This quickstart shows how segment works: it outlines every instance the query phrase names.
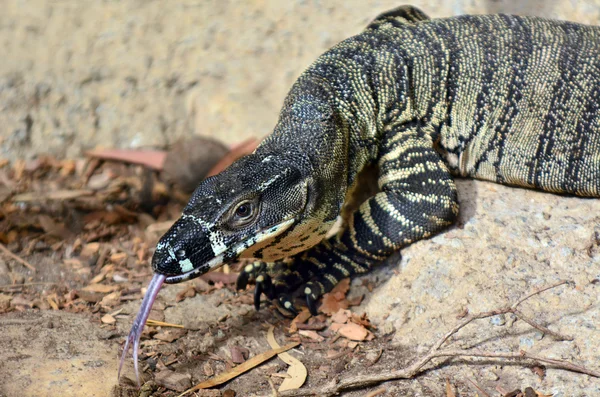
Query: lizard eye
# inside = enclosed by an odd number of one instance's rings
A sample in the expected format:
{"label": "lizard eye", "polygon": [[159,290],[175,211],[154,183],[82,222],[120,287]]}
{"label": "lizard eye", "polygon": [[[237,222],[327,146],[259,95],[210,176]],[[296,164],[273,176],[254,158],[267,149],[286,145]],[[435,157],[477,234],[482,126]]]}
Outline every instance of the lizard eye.
{"label": "lizard eye", "polygon": [[252,203],[248,203],[244,202],[245,203],[242,203],[236,208],[235,213],[237,217],[243,219],[251,216],[253,212],[253,207]]}
{"label": "lizard eye", "polygon": [[256,218],[258,206],[256,200],[244,200],[237,205],[233,211],[230,220],[230,225],[236,227],[245,226]]}

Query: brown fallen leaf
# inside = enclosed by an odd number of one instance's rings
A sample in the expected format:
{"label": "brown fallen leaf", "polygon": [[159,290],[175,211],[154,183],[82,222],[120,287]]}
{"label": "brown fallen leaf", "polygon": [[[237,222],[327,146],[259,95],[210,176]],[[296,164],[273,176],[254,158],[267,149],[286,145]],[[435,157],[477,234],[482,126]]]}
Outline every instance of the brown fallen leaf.
{"label": "brown fallen leaf", "polygon": [[[292,390],[300,388],[306,380],[307,374],[307,369],[300,361],[292,356],[288,353],[281,353],[277,356],[289,366],[287,373],[290,378],[285,378],[278,390],[280,392],[288,390]],[[280,348],[274,336],[274,326],[271,325],[267,333],[267,341],[272,348]]]}
{"label": "brown fallen leaf", "polygon": [[186,334],[188,330],[182,329],[170,329],[158,333],[153,336],[153,338],[159,340],[170,343],[180,338]]}
{"label": "brown fallen leaf", "polygon": [[102,323],[107,324],[112,324],[116,323],[116,320],[111,314],[107,313],[101,319]]}
{"label": "brown fallen leaf", "polygon": [[249,351],[247,348],[243,348],[238,346],[232,346],[231,345],[230,350],[232,361],[235,364],[240,364],[246,361],[249,356]]}
{"label": "brown fallen leaf", "polygon": [[345,298],[346,293],[348,292],[351,279],[347,278],[340,281],[329,293],[325,294],[322,299],[322,303],[319,309],[322,312],[331,315],[337,312],[341,309],[346,309],[349,307],[349,303]]}
{"label": "brown fallen leaf", "polygon": [[88,258],[92,257],[98,253],[100,247],[100,243],[96,242],[91,242],[93,243],[88,243],[83,246],[80,253],[80,256],[87,258]]}
{"label": "brown fallen leaf", "polygon": [[195,391],[216,386],[226,382],[244,373],[277,355],[299,345],[299,342],[294,342],[277,349],[270,350],[255,356],[246,361],[242,364],[220,374],[209,380],[202,382],[180,394],[178,397],[181,397]]}
{"label": "brown fallen leaf", "polygon": [[310,330],[301,330],[299,331],[298,331],[300,335],[307,337],[314,340],[318,342],[322,342],[325,338],[317,333],[317,332]]}
{"label": "brown fallen leaf", "polygon": [[351,314],[349,310],[341,309],[336,312],[336,313],[332,315],[331,319],[334,323],[345,324],[348,320]]}
{"label": "brown fallen leaf", "polygon": [[55,299],[57,299],[56,294],[52,294],[54,295],[48,296],[46,298],[48,303],[52,308],[54,310],[59,310],[59,306]]}
{"label": "brown fallen leaf", "polygon": [[348,323],[341,326],[337,332],[344,337],[351,340],[358,341],[362,341],[366,339],[369,333],[367,329],[362,326],[355,323]]}
{"label": "brown fallen leaf", "polygon": [[307,308],[303,308],[302,310],[292,321],[289,329],[290,333],[294,333],[298,331],[298,324],[302,324],[306,322],[311,316],[311,314]]}
{"label": "brown fallen leaf", "polygon": [[546,368],[542,366],[537,365],[531,368],[531,369],[542,381],[545,377],[546,373]]}
{"label": "brown fallen leaf", "polygon": [[167,154],[167,151],[151,150],[127,149],[99,149],[86,152],[86,156],[93,158],[104,160],[120,161],[125,163],[138,164],[154,170],[161,171],[163,168]]}

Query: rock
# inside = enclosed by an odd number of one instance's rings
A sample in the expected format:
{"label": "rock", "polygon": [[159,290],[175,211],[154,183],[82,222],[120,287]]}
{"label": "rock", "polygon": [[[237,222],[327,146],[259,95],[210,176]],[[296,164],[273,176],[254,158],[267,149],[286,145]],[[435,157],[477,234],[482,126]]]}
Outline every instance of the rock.
{"label": "rock", "polygon": [[164,370],[156,374],[154,381],[159,385],[169,389],[174,390],[178,392],[183,392],[191,387],[191,377],[189,374],[185,374],[167,370]]}
{"label": "rock", "polygon": [[[392,343],[422,349],[428,347],[460,321],[455,315],[466,309],[471,313],[483,312],[505,307],[542,287],[548,286],[562,279],[575,280],[576,286],[561,286],[531,297],[518,308],[531,319],[557,332],[575,337],[574,342],[560,342],[541,333],[510,314],[476,322],[463,329],[452,338],[457,346],[474,346],[489,351],[518,352],[523,349],[539,356],[560,357],[591,367],[600,360],[600,334],[596,331],[600,310],[597,304],[600,286],[591,282],[597,276],[600,263],[600,252],[588,247],[598,245],[595,239],[600,210],[600,201],[557,195],[478,181],[457,180],[461,210],[458,225],[428,240],[418,242],[403,249],[401,262],[378,267],[370,277],[384,280],[355,311],[368,313],[370,319],[380,330],[390,324],[396,328]],[[567,395],[595,395],[593,387],[579,382],[581,375],[549,368],[544,381],[554,393],[561,390]],[[502,367],[495,372],[502,379],[513,379],[515,385],[537,385],[539,376],[516,365]],[[465,364],[453,369],[457,375],[474,368],[467,359]],[[542,213],[551,207],[552,215],[548,220]]]}

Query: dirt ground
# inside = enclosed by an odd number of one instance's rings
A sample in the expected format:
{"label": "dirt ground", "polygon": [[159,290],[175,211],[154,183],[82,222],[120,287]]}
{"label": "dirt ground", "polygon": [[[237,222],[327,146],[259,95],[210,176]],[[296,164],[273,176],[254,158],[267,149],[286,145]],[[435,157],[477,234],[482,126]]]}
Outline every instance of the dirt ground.
{"label": "dirt ground", "polygon": [[[233,284],[238,264],[218,274],[162,289],[150,319],[185,327],[146,326],[140,359],[144,389],[137,391],[131,357],[127,358],[120,384],[116,377],[120,352],[151,275],[149,261],[158,238],[181,211],[189,194],[182,188],[195,170],[212,168],[228,149],[213,143],[173,145],[180,139],[210,135],[230,145],[267,134],[274,124],[284,96],[298,74],[323,51],[343,38],[359,32],[374,15],[398,5],[396,1],[158,1],[131,0],[95,2],[6,0],[0,13],[0,152],[0,292],[0,397],[29,396],[175,396],[187,387],[238,367],[246,360],[271,349],[266,337],[271,324],[278,343],[303,342],[290,353],[306,366],[308,375],[304,388],[319,388],[356,375],[389,373],[413,362],[466,314],[503,307],[534,290],[566,279],[572,282],[531,298],[523,305],[522,312],[554,331],[574,338],[562,341],[507,314],[482,320],[457,334],[443,346],[510,353],[523,350],[599,371],[600,353],[600,234],[599,225],[600,201],[558,196],[478,182],[460,181],[461,220],[444,234],[405,249],[403,256],[352,282],[350,288],[331,300],[332,307],[348,305],[352,314],[337,320],[367,330],[363,341],[337,336],[331,312],[305,321],[298,330],[266,301],[258,313],[252,306],[252,291],[236,292]],[[556,397],[600,395],[598,378],[531,361],[462,358],[434,361],[415,379],[389,382],[343,393],[348,396],[451,396],[448,387],[459,396],[500,396],[525,387]],[[432,16],[503,11],[600,24],[600,1],[427,1],[413,2]],[[276,357],[212,391],[197,392],[196,396],[272,396],[287,376],[288,365]],[[175,154],[159,170],[119,161],[102,161],[83,153],[99,147],[169,149]],[[145,153],[145,162],[161,163],[154,154]],[[187,148],[211,148],[190,153]]]}

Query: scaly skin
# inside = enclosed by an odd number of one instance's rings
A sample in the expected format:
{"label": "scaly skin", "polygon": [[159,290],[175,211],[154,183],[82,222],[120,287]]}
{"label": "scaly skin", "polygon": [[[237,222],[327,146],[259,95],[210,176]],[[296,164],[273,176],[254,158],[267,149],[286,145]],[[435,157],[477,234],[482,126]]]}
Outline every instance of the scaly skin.
{"label": "scaly skin", "polygon": [[[293,312],[290,294],[300,286],[312,311],[319,296],[332,288],[340,279],[365,271],[408,244],[439,232],[456,220],[458,207],[454,176],[462,176],[588,197],[600,195],[600,28],[537,18],[500,15],[466,16],[432,20],[414,7],[401,7],[379,16],[363,33],[343,41],[317,59],[291,88],[273,133],[254,152],[219,175],[202,183],[174,227],[161,239],[152,262],[155,271],[172,283],[195,277],[215,267],[240,257],[257,257],[261,262],[247,267],[238,280],[239,288],[257,280],[257,306],[262,292]],[[357,175],[366,168],[376,168],[378,191],[356,207],[348,203],[365,184]],[[339,214],[343,214],[343,229],[331,238],[323,239]]]}

